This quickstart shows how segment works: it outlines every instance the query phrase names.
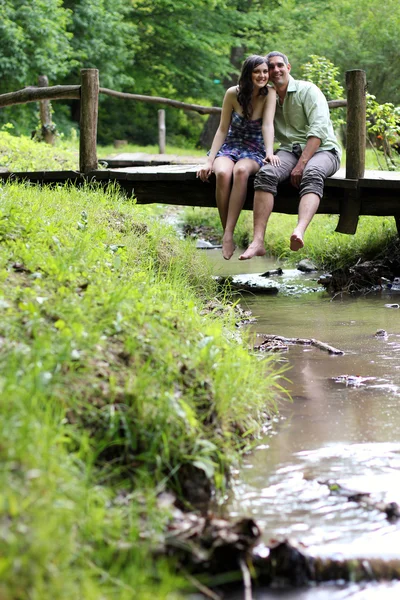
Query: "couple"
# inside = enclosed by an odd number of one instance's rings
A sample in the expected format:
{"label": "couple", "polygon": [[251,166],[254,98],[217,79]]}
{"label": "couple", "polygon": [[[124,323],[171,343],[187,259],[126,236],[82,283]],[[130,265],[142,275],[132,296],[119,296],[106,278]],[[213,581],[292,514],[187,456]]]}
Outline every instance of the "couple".
{"label": "couple", "polygon": [[[341,148],[334,134],[326,98],[317,86],[311,83],[294,79],[290,74],[291,66],[285,54],[273,51],[265,57],[253,55],[246,59],[242,67],[238,85],[227,89],[223,103],[220,123],[205,164],[196,175],[205,182],[213,171],[216,177],[216,201],[223,229],[222,254],[229,261],[235,250],[233,238],[234,229],[246,198],[248,177],[255,174],[254,217],[254,240],[239,259],[243,260],[265,255],[264,239],[267,222],[272,211],[278,183],[289,178],[293,186],[299,189],[300,198],[297,225],[290,238],[290,249],[296,251],[303,247],[305,231],[318,208],[323,192],[325,179],[335,173],[340,168]],[[274,134],[280,146],[275,155],[273,152]],[[267,86],[269,80],[274,87]]]}

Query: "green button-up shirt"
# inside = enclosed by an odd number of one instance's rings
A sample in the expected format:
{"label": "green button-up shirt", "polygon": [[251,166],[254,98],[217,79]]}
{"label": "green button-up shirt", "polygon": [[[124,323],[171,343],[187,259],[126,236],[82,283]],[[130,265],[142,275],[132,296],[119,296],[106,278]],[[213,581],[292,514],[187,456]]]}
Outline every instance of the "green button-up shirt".
{"label": "green button-up shirt", "polygon": [[303,150],[309,137],[317,137],[322,141],[317,151],[336,149],[340,158],[342,153],[341,147],[334,133],[326,98],[319,88],[313,83],[294,79],[290,74],[286,96],[281,107],[278,94],[274,123],[276,140],[280,143],[279,149],[291,151],[294,144],[299,144]]}

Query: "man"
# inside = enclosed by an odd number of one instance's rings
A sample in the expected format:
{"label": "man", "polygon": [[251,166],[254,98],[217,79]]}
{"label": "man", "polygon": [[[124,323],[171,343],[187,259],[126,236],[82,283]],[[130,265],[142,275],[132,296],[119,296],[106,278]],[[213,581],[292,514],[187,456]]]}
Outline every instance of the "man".
{"label": "man", "polygon": [[330,118],[329,109],[325,96],[317,86],[310,82],[295,80],[290,74],[291,67],[287,57],[282,53],[273,51],[266,56],[269,69],[269,78],[277,93],[277,104],[274,122],[276,139],[280,144],[277,154],[280,159],[280,166],[266,164],[260,169],[255,178],[254,213],[254,228],[253,241],[239,259],[244,260],[257,256],[262,256],[266,253],[264,243],[266,226],[273,208],[278,183],[290,177],[291,184],[299,189],[300,198],[297,225],[290,238],[290,249],[296,252],[304,246],[304,234],[317,210],[322,196],[326,177],[333,175],[340,168],[341,147],[335,136]]}

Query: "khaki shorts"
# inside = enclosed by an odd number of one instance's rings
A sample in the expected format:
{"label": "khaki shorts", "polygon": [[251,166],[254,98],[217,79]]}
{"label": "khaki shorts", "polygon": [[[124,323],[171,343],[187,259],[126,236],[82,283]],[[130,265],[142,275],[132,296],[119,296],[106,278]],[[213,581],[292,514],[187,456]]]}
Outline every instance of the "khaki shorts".
{"label": "khaki shorts", "polygon": [[[333,175],[340,168],[340,160],[336,150],[323,150],[315,153],[305,166],[300,186],[299,194],[301,198],[306,193],[316,193],[321,199],[323,195],[324,183],[326,178]],[[255,190],[259,190],[272,193],[275,197],[277,194],[277,187],[280,182],[287,180],[298,161],[299,157],[299,153],[291,152],[283,150],[278,150],[276,154],[280,157],[281,163],[278,167],[270,164],[264,165],[256,174],[254,186]]]}

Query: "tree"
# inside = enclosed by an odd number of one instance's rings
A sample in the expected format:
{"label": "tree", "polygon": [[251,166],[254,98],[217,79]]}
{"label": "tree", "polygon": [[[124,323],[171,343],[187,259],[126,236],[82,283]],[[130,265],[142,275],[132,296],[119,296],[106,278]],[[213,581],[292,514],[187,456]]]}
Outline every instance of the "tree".
{"label": "tree", "polygon": [[105,87],[113,87],[117,89],[132,83],[131,70],[134,58],[134,49],[138,41],[131,8],[127,0],[64,0],[64,6],[72,13],[68,29],[71,36],[71,46],[74,59],[68,74],[68,80],[74,77],[77,83],[80,68],[98,68],[100,73],[100,84]]}
{"label": "tree", "polygon": [[11,91],[23,86],[36,84],[39,75],[46,74],[50,79],[55,80],[69,71],[72,50],[70,44],[72,34],[67,32],[67,28],[71,15],[70,11],[63,7],[63,0],[0,0],[0,10],[2,17],[0,21],[0,93]]}
{"label": "tree", "polygon": [[[70,11],[63,7],[63,0],[0,0],[0,93],[7,93],[29,85],[37,85],[39,75],[47,75],[51,84],[58,82],[68,72],[71,62],[72,51],[70,43],[72,34],[67,31],[68,24],[71,17]],[[13,122],[16,133],[30,131],[36,127],[38,119],[36,104],[30,104],[25,106],[14,106],[3,109],[0,115],[0,123]]]}

